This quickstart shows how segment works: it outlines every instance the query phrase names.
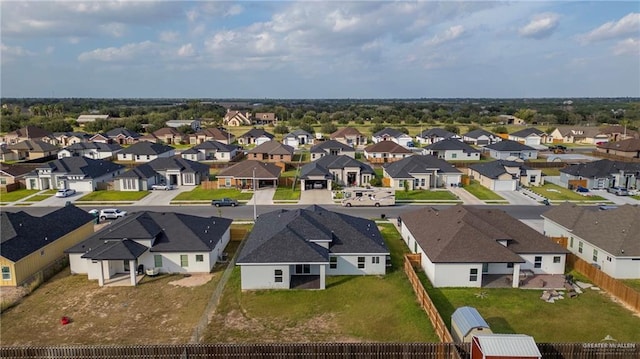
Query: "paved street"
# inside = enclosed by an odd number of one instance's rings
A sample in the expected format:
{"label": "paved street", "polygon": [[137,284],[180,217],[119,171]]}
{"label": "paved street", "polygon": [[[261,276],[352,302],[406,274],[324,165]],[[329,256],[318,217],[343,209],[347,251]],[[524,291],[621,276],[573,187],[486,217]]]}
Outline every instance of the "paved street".
{"label": "paved street", "polygon": [[495,193],[502,197],[510,203],[508,204],[521,205],[541,205],[540,203],[518,191],[495,191]]}

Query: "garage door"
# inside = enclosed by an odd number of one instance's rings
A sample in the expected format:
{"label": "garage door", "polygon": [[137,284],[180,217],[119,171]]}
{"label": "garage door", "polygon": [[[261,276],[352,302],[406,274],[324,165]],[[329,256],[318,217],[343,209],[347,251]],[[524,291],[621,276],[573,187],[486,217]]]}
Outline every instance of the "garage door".
{"label": "garage door", "polygon": [[68,182],[68,187],[77,191],[78,192],[84,193],[93,192],[92,184],[90,180],[85,182]]}
{"label": "garage door", "polygon": [[327,189],[327,180],[306,180],[305,183],[305,188],[310,190],[311,189]]}
{"label": "garage door", "polygon": [[501,181],[498,180],[494,181],[494,191],[514,191],[516,188],[516,181],[511,180]]}

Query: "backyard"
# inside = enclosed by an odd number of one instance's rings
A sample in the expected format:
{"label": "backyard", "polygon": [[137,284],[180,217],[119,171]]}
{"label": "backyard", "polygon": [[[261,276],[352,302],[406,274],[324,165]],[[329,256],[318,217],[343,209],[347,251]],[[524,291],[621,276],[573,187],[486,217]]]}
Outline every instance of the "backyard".
{"label": "backyard", "polygon": [[591,196],[584,196],[577,192],[559,186],[551,183],[545,183],[544,185],[536,187],[529,187],[530,190],[542,196],[547,198],[552,201],[606,201],[603,197],[593,195]]}
{"label": "backyard", "polygon": [[485,200],[498,201],[505,199],[494,192],[480,184],[479,181],[471,180],[469,185],[464,186],[464,189],[476,197],[481,200]]}
{"label": "backyard", "polygon": [[255,291],[240,291],[240,270],[236,268],[224,291],[221,301],[205,335],[205,342],[237,343],[256,342],[366,342],[374,341],[387,342],[399,342],[438,341],[425,313],[419,308],[411,287],[401,267],[404,245],[393,225],[384,223],[381,227],[392,255],[393,269],[385,276],[347,276],[327,277],[327,289],[318,291],[299,290]]}
{"label": "backyard", "polygon": [[210,190],[208,189],[204,189],[200,186],[198,186],[191,191],[179,193],[172,201],[195,201],[202,200],[202,201],[215,199],[226,198],[230,198],[238,200],[245,200],[247,201],[251,199],[253,195],[253,192],[243,192],[234,188],[230,188],[214,189]]}

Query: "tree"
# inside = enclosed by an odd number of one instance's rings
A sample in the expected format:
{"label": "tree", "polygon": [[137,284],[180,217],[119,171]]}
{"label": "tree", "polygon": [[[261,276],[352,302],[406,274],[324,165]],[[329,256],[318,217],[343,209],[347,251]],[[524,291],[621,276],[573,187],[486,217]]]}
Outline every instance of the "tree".
{"label": "tree", "polygon": [[443,129],[450,132],[457,134],[461,133],[458,127],[458,126],[451,124],[446,124]]}
{"label": "tree", "polygon": [[305,131],[311,134],[314,134],[315,132],[314,128],[308,123],[302,123],[299,127],[300,129]]}
{"label": "tree", "polygon": [[527,109],[520,109],[516,112],[515,112],[514,116],[523,120],[527,123],[530,123],[533,119],[536,113],[536,111],[531,109],[525,108]]}
{"label": "tree", "polygon": [[274,133],[279,134],[288,134],[289,132],[289,128],[285,125],[281,124],[274,126]]}
{"label": "tree", "polygon": [[371,133],[374,134],[384,129],[386,127],[381,123],[377,123],[373,125],[371,129]]}
{"label": "tree", "polygon": [[331,123],[326,123],[322,125],[321,130],[322,133],[326,133],[329,134],[334,132],[338,130],[337,126],[335,124]]}
{"label": "tree", "polygon": [[493,130],[494,133],[501,134],[507,134],[508,132],[507,128],[504,126],[496,126]]}

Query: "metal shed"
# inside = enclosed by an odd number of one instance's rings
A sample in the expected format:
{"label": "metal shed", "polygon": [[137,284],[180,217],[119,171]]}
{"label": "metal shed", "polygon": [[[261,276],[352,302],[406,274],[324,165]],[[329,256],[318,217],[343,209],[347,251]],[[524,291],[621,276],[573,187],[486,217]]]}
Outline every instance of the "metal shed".
{"label": "metal shed", "polygon": [[537,345],[531,336],[520,334],[490,334],[486,335],[478,335],[473,337],[471,351],[471,359],[529,359],[534,358],[541,359],[542,357]]}
{"label": "metal shed", "polygon": [[464,306],[465,307],[460,307],[452,314],[451,321],[451,331],[454,341],[459,342],[471,342],[474,335],[483,334],[491,334],[492,332],[489,326],[476,309],[472,307]]}

